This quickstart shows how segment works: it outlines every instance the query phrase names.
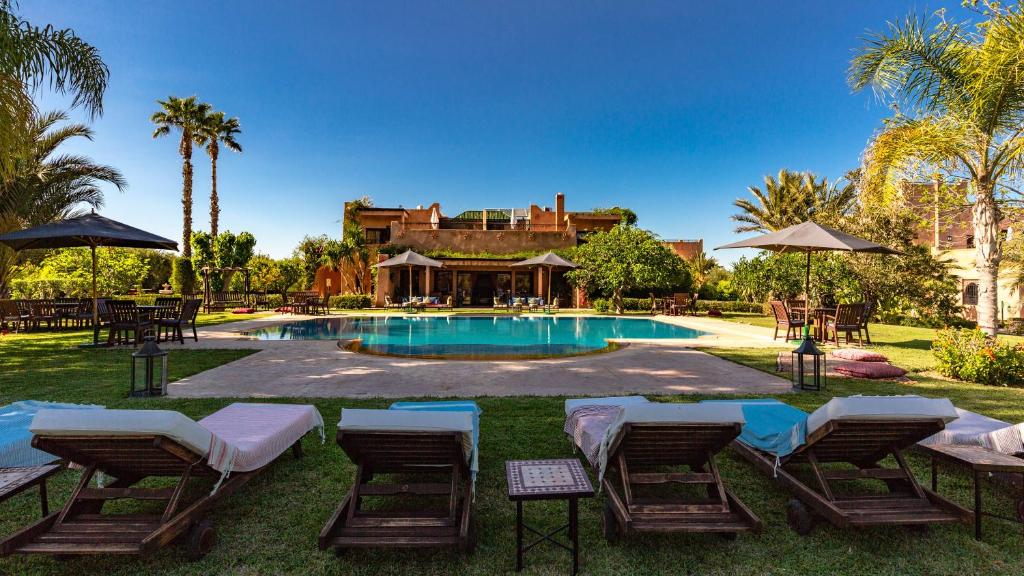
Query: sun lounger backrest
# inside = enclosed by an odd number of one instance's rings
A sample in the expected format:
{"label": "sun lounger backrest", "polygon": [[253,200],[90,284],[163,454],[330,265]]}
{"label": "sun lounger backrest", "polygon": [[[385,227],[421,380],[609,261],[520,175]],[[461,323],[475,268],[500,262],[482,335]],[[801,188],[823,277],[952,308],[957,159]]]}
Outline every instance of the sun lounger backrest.
{"label": "sun lounger backrest", "polygon": [[617,452],[622,454],[631,467],[642,467],[666,465],[699,464],[706,461],[708,453],[713,454],[721,450],[740,434],[742,425],[738,423],[707,424],[654,423],[648,424],[630,423],[624,425],[622,437]]}
{"label": "sun lounger backrest", "polygon": [[33,438],[32,447],[55,455],[65,460],[84,466],[95,465],[98,470],[118,478],[154,476],[180,476],[186,464],[195,464],[191,473],[195,475],[219,476],[221,474],[205,465],[205,457],[166,437],[150,435],[130,436],[53,436],[36,434]]}
{"label": "sun lounger backrest", "polygon": [[353,462],[360,464],[375,472],[386,473],[406,472],[427,467],[456,466],[465,461],[463,450],[463,436],[461,432],[407,432],[385,431],[361,431],[339,430],[337,434],[337,442]]}
{"label": "sun lounger backrest", "polygon": [[845,419],[829,421],[808,435],[806,444],[802,448],[802,452],[812,447],[815,457],[821,462],[849,462],[870,464],[876,462],[891,452],[893,448],[903,449],[942,430],[946,424],[942,418],[927,419],[895,419],[889,420],[867,419]]}

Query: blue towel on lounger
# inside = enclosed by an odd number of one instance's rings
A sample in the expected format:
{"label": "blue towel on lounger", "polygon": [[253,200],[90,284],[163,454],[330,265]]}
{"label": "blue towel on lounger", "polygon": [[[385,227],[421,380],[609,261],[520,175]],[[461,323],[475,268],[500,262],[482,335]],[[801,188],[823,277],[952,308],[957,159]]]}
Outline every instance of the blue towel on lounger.
{"label": "blue towel on lounger", "polygon": [[479,421],[482,411],[474,400],[455,400],[450,401],[406,402],[395,402],[389,406],[390,410],[440,411],[472,412],[473,442],[473,451],[470,466],[474,482],[478,471]]}
{"label": "blue towel on lounger", "polygon": [[741,404],[745,421],[739,438],[744,444],[779,457],[788,456],[806,442],[808,413],[774,399],[753,399],[751,400],[706,400],[701,402],[724,402]]}
{"label": "blue towel on lounger", "polygon": [[31,422],[39,410],[46,409],[50,410],[59,409],[77,410],[86,409],[102,409],[104,406],[60,403],[27,400],[0,407],[0,468],[38,466],[52,462],[59,459],[53,455],[31,447],[32,434],[29,429]]}

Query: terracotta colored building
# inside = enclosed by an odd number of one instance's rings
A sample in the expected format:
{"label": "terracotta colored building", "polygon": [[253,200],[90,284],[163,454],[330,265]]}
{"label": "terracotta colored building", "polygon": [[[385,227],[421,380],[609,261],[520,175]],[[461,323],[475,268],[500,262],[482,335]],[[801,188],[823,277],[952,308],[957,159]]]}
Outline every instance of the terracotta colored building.
{"label": "terracotta colored building", "polygon": [[662,242],[673,251],[679,257],[688,262],[698,255],[703,252],[703,239],[691,240],[685,240],[671,239]]}
{"label": "terracotta colored building", "polygon": [[[495,297],[522,296],[546,296],[550,281],[552,298],[557,296],[562,306],[581,305],[581,296],[566,283],[563,270],[555,270],[550,279],[546,269],[526,269],[512,266],[526,252],[536,253],[574,247],[590,232],[609,230],[620,221],[620,215],[566,211],[564,194],[557,193],[553,208],[531,205],[527,208],[483,208],[465,211],[453,216],[444,214],[439,203],[413,208],[374,207],[359,210],[355,224],[362,228],[368,242],[375,247],[391,246],[408,248],[441,261],[444,267],[433,269],[413,268],[412,281],[413,294],[435,296],[445,300],[450,296],[456,306],[491,306]],[[396,302],[409,293],[409,269],[380,268],[375,271],[377,305],[382,307],[386,295]],[[341,280],[332,278],[332,285],[339,285]],[[380,253],[378,262],[389,257]]]}
{"label": "terracotta colored building", "polygon": [[[916,244],[927,246],[950,262],[952,271],[960,283],[960,295],[965,317],[974,321],[977,317],[978,285],[979,276],[975,267],[975,251],[971,205],[950,206],[936,200],[937,196],[934,183],[907,184],[904,190],[904,200],[923,217],[923,223],[917,233]],[[1004,265],[1001,269],[998,291],[999,319],[1004,320],[1024,316],[1024,295],[1014,283],[1014,273]],[[999,225],[1005,238],[1024,232],[1024,223],[1004,217]]]}

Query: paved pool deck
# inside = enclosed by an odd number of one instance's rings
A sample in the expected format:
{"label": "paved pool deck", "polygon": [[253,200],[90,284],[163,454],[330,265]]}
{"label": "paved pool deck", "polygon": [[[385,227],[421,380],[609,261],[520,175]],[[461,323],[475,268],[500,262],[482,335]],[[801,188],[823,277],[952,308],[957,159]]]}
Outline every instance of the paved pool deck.
{"label": "paved pool deck", "polygon": [[[704,331],[709,335],[687,340],[632,341],[617,351],[574,357],[537,360],[492,361],[434,360],[388,357],[356,353],[340,348],[336,341],[261,341],[244,337],[240,332],[259,327],[300,320],[303,316],[281,315],[201,328],[199,343],[186,340],[185,349],[256,349],[258,353],[169,384],[168,395],[176,397],[344,397],[363,398],[511,396],[580,396],[636,394],[774,394],[790,392],[790,383],[780,377],[721,359],[698,350],[703,347],[786,347],[786,343],[771,340],[771,330],[703,317],[657,317],[663,321]],[[170,350],[182,347],[177,344],[161,345]]]}

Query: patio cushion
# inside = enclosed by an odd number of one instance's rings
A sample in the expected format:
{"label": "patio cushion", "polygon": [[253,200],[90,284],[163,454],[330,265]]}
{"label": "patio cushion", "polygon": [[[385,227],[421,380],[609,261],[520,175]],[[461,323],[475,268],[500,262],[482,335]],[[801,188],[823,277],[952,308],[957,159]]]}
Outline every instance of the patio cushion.
{"label": "patio cushion", "polygon": [[888,362],[888,358],[880,353],[867,350],[852,348],[835,349],[831,354],[833,357],[848,360],[866,362]]}
{"label": "patio cushion", "polygon": [[[324,422],[318,410],[313,405],[245,403],[234,403],[200,420],[198,424],[222,440],[232,449],[219,453],[215,450],[224,445],[215,445],[209,456],[212,467],[219,470],[226,468],[236,472],[246,472],[256,470],[270,463],[303,437],[308,432],[315,428],[319,429],[322,442]],[[230,458],[230,464],[222,463]]]}
{"label": "patio cushion", "polygon": [[807,413],[775,399],[752,399],[750,400],[704,400],[701,404],[734,404],[741,408],[746,421],[739,437],[740,442],[757,449],[781,457],[792,453],[805,443],[807,428]]}
{"label": "patio cushion", "polygon": [[1024,423],[1013,425],[1003,421],[969,411],[957,408],[958,419],[948,424],[944,430],[929,437],[918,443],[925,445],[942,444],[952,444],[981,446],[995,451],[1007,454],[1014,454],[1024,451]]}
{"label": "patio cushion", "polygon": [[837,364],[833,369],[838,373],[851,377],[871,379],[897,378],[906,375],[906,370],[884,362],[849,361],[842,364]]}
{"label": "patio cushion", "polygon": [[375,409],[355,409],[343,408],[338,426],[338,430],[361,431],[426,432],[460,432],[463,437],[463,448],[467,463],[471,463],[475,451],[473,417],[472,412],[456,411],[383,410]]}
{"label": "patio cushion", "polygon": [[908,395],[906,396],[854,396],[842,398],[834,398],[811,414],[807,421],[807,434],[811,433],[830,421],[848,419],[903,420],[928,419],[941,418],[947,423],[956,419],[958,415],[950,400],[944,398],[936,399]]}
{"label": "patio cushion", "polygon": [[568,416],[575,410],[583,406],[624,406],[628,404],[649,403],[649,400],[642,396],[623,396],[621,397],[606,397],[592,398],[570,399],[565,400],[564,405],[565,414]]}
{"label": "patio cushion", "polygon": [[234,314],[250,314],[255,312],[255,309],[251,308],[244,307],[240,308],[236,308],[232,310],[233,315]]}

